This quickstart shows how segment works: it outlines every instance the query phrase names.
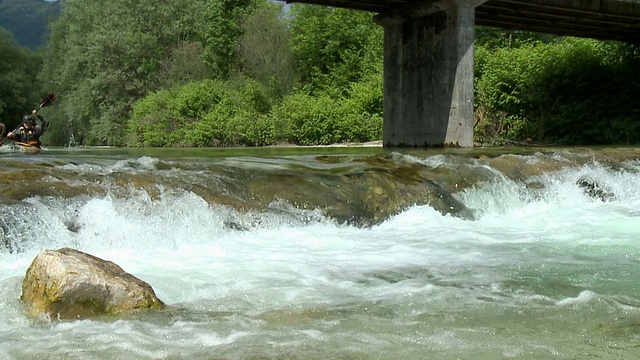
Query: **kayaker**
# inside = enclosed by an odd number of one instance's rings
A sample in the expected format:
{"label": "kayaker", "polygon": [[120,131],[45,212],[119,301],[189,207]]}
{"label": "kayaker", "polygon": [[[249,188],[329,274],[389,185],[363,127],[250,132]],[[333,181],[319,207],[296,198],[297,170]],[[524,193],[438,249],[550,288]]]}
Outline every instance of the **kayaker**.
{"label": "kayaker", "polygon": [[[14,131],[8,133],[6,137],[13,139],[15,143],[20,143],[24,145],[40,148],[41,144],[39,138],[45,131],[48,126],[48,120],[37,113],[37,110],[33,110],[31,116],[24,115],[23,119],[23,123]],[[35,118],[36,119],[40,120],[40,124],[36,124]]]}

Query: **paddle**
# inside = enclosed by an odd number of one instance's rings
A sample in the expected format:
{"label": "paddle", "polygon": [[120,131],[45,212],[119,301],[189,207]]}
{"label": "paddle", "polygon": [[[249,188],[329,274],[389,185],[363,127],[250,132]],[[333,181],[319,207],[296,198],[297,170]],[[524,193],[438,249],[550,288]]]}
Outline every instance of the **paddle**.
{"label": "paddle", "polygon": [[[39,105],[35,111],[39,111],[41,108],[46,107],[51,105],[56,102],[56,97],[54,93],[49,93],[42,99]],[[25,122],[27,120],[23,120],[12,132],[13,132],[17,131]],[[9,136],[5,136],[0,142],[0,146],[2,146],[8,137]],[[35,113],[31,113],[27,119],[35,116]]]}

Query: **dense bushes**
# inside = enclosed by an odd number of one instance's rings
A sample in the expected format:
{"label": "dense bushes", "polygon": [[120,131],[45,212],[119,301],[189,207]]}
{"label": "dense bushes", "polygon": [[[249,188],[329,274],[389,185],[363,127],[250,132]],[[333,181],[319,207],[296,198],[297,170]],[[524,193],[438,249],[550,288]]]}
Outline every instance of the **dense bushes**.
{"label": "dense bushes", "polygon": [[129,145],[136,146],[258,146],[286,143],[305,145],[316,145],[352,141],[367,141],[380,139],[382,126],[381,109],[381,89],[366,91],[364,84],[354,84],[350,92],[344,98],[334,99],[327,95],[313,96],[303,91],[296,92],[286,97],[274,107],[265,93],[269,90],[255,80],[247,79],[233,87],[230,82],[208,80],[190,83],[177,90],[162,90],[149,95],[135,105],[129,128]]}
{"label": "dense bushes", "polygon": [[629,79],[640,79],[640,60],[638,49],[629,45],[586,39],[567,38],[547,43],[538,42],[515,48],[494,48],[478,46],[476,53],[476,109],[477,123],[475,133],[478,141],[496,143],[503,141],[530,141],[553,144],[607,144],[640,142],[640,123],[638,119],[640,112],[640,83]]}

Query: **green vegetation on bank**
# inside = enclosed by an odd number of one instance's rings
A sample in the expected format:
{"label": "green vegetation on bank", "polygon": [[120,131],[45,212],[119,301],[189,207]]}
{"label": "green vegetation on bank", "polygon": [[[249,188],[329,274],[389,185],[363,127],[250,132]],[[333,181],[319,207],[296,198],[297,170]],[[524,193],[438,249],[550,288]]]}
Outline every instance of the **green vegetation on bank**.
{"label": "green vegetation on bank", "polygon": [[480,142],[493,144],[508,141],[530,141],[549,144],[640,144],[640,48],[627,44],[586,39],[567,38],[546,42],[536,41],[519,44],[515,47],[477,46],[476,51],[475,89],[476,93],[476,121],[475,134]]}
{"label": "green vegetation on bank", "polygon": [[12,34],[6,29],[0,28],[0,121],[6,125],[9,132],[13,127],[14,123],[17,125],[25,111],[32,110],[42,96],[41,92],[40,85],[37,81],[38,69],[40,69],[42,62],[42,58],[40,54],[19,46]]}
{"label": "green vegetation on bank", "polygon": [[[52,124],[42,141],[47,145],[66,145],[71,137],[84,145],[143,146],[259,146],[283,143],[308,145],[377,140],[382,138],[382,28],[373,23],[370,13],[297,4],[284,14],[281,4],[263,0],[204,0],[131,1],[66,0],[60,15],[51,25],[51,35],[42,55],[19,47],[6,31],[0,37],[0,79],[10,79],[0,82],[0,118],[16,118],[44,93],[55,91],[60,101],[46,112]],[[640,143],[639,119],[640,115],[640,49],[628,44],[481,28],[476,29],[476,136],[478,143],[497,144],[529,141],[553,144],[605,144]]]}

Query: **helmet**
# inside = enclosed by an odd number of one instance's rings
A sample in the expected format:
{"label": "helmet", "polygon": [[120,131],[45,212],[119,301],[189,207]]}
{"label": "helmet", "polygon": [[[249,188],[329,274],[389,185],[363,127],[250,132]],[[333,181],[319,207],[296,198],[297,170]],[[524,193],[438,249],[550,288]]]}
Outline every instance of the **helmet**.
{"label": "helmet", "polygon": [[28,124],[33,126],[35,125],[35,121],[33,119],[29,118],[27,118],[24,122],[24,124]]}
{"label": "helmet", "polygon": [[28,115],[24,115],[22,118],[23,122],[26,122],[29,118],[29,116]]}

